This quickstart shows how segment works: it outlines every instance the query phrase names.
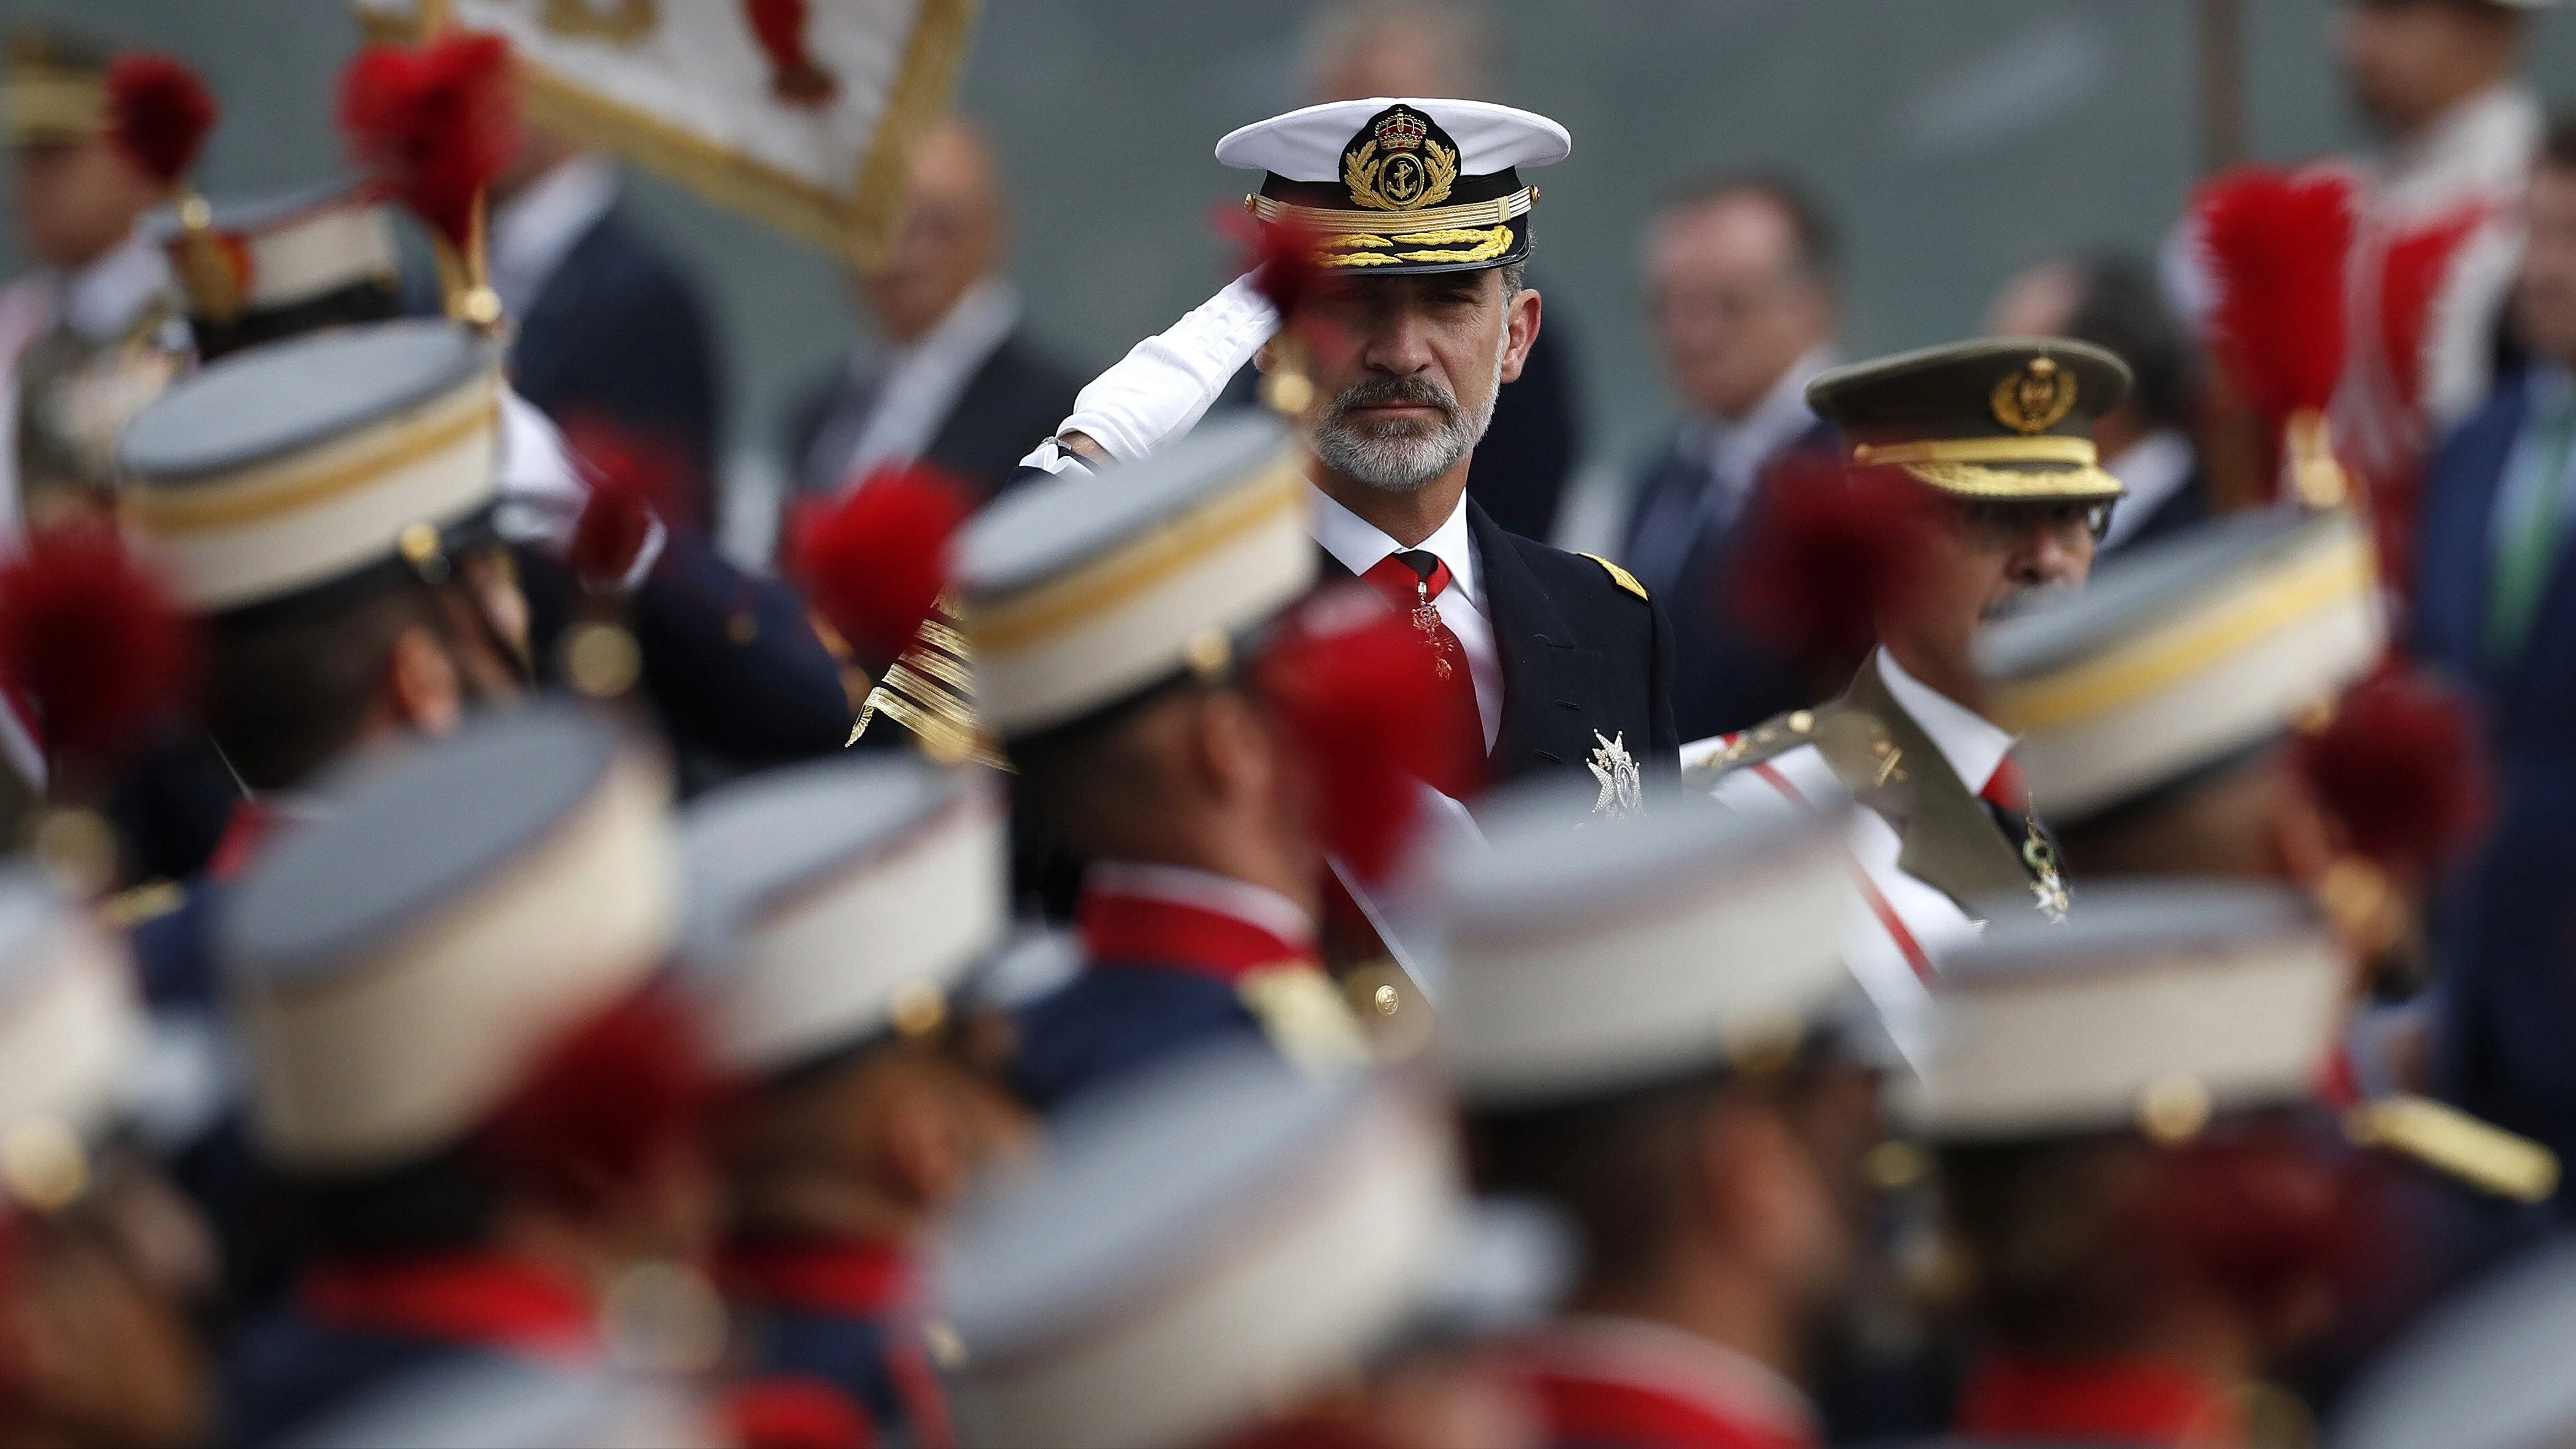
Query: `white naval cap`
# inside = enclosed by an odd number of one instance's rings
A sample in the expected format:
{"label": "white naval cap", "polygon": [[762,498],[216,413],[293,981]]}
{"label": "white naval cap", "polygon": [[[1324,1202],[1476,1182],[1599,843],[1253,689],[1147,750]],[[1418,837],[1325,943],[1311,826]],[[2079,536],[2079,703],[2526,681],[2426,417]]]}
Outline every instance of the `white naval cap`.
{"label": "white naval cap", "polygon": [[133,481],[124,502],[128,533],[164,569],[182,603],[202,613],[220,613],[302,596],[385,569],[410,568],[435,577],[452,551],[485,536],[493,506],[503,350],[497,341],[457,324],[416,318],[314,334],[249,349],[218,361],[162,393],[129,424],[119,442],[119,464]]}
{"label": "white naval cap", "polygon": [[2384,611],[2376,595],[2373,547],[2360,518],[2345,510],[2308,513],[2275,510],[2234,515],[2116,559],[2096,574],[2084,591],[1984,630],[1975,646],[1992,720],[2020,738],[2015,750],[2038,808],[2061,824],[2073,824],[2161,790],[2277,737],[2366,673],[2385,647]]}
{"label": "white naval cap", "polygon": [[973,658],[976,703],[987,727],[1007,738],[1023,738],[1078,722],[1186,674],[1216,677],[1232,668],[1237,641],[1266,625],[1313,586],[1317,552],[1307,530],[1308,492],[1284,424],[1266,416],[1211,424],[1143,460],[1093,474],[1075,473],[1029,483],[978,516],[963,532],[955,575],[961,624]]}
{"label": "white naval cap", "polygon": [[1860,907],[1845,846],[1849,806],[1750,818],[1687,796],[1633,819],[1604,824],[1579,800],[1542,787],[1486,812],[1485,842],[1461,845],[1445,863],[1445,1040],[1462,1095],[1472,1107],[1505,1109],[1604,1094],[1724,1066],[1740,1053],[1776,1053],[1847,1003],[1854,985],[1839,950],[1849,916]]}
{"label": "white naval cap", "polygon": [[2576,1247],[2561,1242],[2510,1261],[2434,1313],[2374,1366],[2348,1396],[2329,1442],[2335,1449],[2544,1449],[2576,1443],[2576,1376],[2567,1372],[2567,1345],[2576,1332]]}
{"label": "white naval cap", "polygon": [[944,769],[908,756],[828,760],[765,773],[706,794],[691,804],[681,822],[690,918],[684,935],[690,985],[706,1004],[710,1046],[729,1069],[762,1074],[778,1073],[895,1031],[909,1034],[937,1027],[962,979],[1001,941],[1007,924],[1007,845],[1001,792],[987,773]]}
{"label": "white naval cap", "polygon": [[400,261],[386,207],[362,186],[340,181],[261,198],[207,201],[197,197],[149,215],[145,232],[163,249],[187,299],[191,320],[225,326],[250,318],[282,314],[355,289],[369,289],[390,305],[399,280]]}
{"label": "white naval cap", "polygon": [[2159,1141],[2188,1140],[2217,1114],[2311,1102],[2340,1027],[2349,967],[2346,955],[2307,898],[2287,888],[2209,879],[2110,881],[2087,888],[2075,912],[2054,924],[2024,913],[1999,913],[1982,938],[1944,957],[1932,1007],[1931,1056],[1918,1077],[1891,1088],[1895,1114],[1919,1135],[1945,1142],[2033,1139],[2134,1128]]}
{"label": "white naval cap", "polygon": [[1331,1378],[1397,1332],[1425,1296],[1461,1218],[1460,1177],[1443,1111],[1416,1081],[1374,1073],[1304,1076],[1264,1050],[1226,1046],[1201,1051],[1089,1097],[1057,1122],[1045,1157],[970,1202],[936,1266],[940,1314],[964,1352],[956,1377],[961,1440],[975,1446],[1059,1445],[1069,1449],[1170,1449],[1200,1441]]}
{"label": "white naval cap", "polygon": [[22,860],[0,867],[0,1202],[49,1211],[76,1198],[88,1182],[88,1156],[127,1105],[126,1091],[146,1036],[126,949],[99,929],[34,865]]}
{"label": "white naval cap", "polygon": [[398,1166],[456,1143],[495,1108],[561,1033],[644,984],[667,956],[678,918],[678,852],[667,817],[668,773],[660,756],[600,717],[551,701],[473,723],[457,736],[345,771],[320,791],[318,818],[270,848],[228,901],[215,937],[248,1062],[250,1128],[263,1156],[294,1172],[341,1175]]}
{"label": "white naval cap", "polygon": [[584,1449],[588,1446],[618,1446],[622,1449],[719,1449],[733,1442],[712,1410],[680,1379],[579,1363],[545,1362],[515,1355],[470,1353],[373,1384],[297,1431],[289,1442],[296,1449]]}
{"label": "white naval cap", "polygon": [[1458,172],[1463,176],[1479,176],[1563,161],[1571,152],[1571,137],[1565,127],[1543,115],[1497,103],[1458,99],[1381,97],[1314,104],[1235,129],[1217,143],[1215,159],[1232,168],[1267,171],[1292,182],[1327,183],[1343,180],[1343,149],[1360,129],[1381,113],[1397,106],[1417,111],[1439,125],[1456,144]]}

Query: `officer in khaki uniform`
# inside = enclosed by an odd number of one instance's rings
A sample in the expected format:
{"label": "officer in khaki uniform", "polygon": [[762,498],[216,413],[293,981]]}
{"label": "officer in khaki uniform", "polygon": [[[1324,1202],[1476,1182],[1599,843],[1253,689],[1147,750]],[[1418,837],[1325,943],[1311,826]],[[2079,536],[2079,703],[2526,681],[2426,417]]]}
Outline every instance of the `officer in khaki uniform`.
{"label": "officer in khaki uniform", "polygon": [[1849,465],[1864,479],[1874,470],[1922,496],[1921,577],[1877,622],[1880,645],[1848,689],[1835,700],[1683,748],[1684,778],[1738,811],[1800,810],[1844,793],[1861,803],[1851,841],[1869,910],[1845,945],[1850,965],[1885,1007],[1913,998],[1941,948],[1972,935],[1983,916],[1966,903],[2008,894],[2051,918],[2065,913],[2070,893],[2011,753],[2016,739],[1980,713],[1971,646],[1980,624],[2039,592],[2082,585],[2121,484],[2098,466],[2089,423],[2124,399],[2131,381],[2125,365],[2103,350],[2065,339],[1988,339],[1913,352],[1825,372],[1809,386],[1810,405],[1841,429]]}

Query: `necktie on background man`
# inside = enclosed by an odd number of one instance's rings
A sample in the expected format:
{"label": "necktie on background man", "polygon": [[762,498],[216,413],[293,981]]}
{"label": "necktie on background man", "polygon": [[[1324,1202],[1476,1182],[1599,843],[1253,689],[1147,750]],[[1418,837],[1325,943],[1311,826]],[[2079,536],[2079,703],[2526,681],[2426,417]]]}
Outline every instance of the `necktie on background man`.
{"label": "necktie on background man", "polygon": [[2507,502],[2512,522],[2497,548],[2486,611],[2485,650],[2490,663],[2506,664],[2520,652],[2549,579],[2563,534],[2565,514],[2564,480],[2576,442],[2576,397],[2554,397],[2545,414],[2535,415],[2534,445],[2519,458],[2522,470],[2510,481]]}

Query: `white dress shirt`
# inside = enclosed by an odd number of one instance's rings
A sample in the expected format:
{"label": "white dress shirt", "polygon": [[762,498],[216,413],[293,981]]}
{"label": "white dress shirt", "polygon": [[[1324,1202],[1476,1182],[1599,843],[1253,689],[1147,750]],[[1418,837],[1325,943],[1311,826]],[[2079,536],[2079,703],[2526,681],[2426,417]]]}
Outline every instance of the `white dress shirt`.
{"label": "white dress shirt", "polygon": [[1959,779],[1972,794],[1980,794],[2016,742],[2017,738],[1908,674],[1883,647],[1876,652],[1874,662],[1881,679],[1900,706],[1931,739]]}
{"label": "white dress shirt", "polygon": [[908,463],[926,452],[975,374],[1017,327],[1021,313],[1020,293],[1008,280],[990,276],[971,285],[932,328],[915,342],[851,361],[853,385],[876,383],[869,413],[837,467],[837,480],[846,484],[882,467]]}
{"label": "white dress shirt", "polygon": [[1676,447],[1698,465],[1706,483],[1693,497],[1655,498],[1630,544],[1629,565],[1654,588],[1674,587],[1695,543],[1712,532],[1730,526],[1743,509],[1764,469],[1818,421],[1804,396],[1809,382],[1836,362],[1831,348],[1816,348],[1798,359],[1751,410],[1736,420],[1702,417],[1683,425]]}
{"label": "white dress shirt", "polygon": [[572,250],[615,205],[618,175],[612,162],[583,152],[560,163],[492,210],[487,257],[490,284],[511,316],[525,317]]}
{"label": "white dress shirt", "polygon": [[[1467,660],[1487,750],[1491,751],[1498,736],[1503,700],[1503,684],[1497,643],[1481,585],[1480,563],[1469,531],[1463,493],[1457,506],[1437,530],[1417,547],[1436,555],[1449,569],[1452,583],[1433,601],[1444,623],[1456,637]],[[1356,576],[1405,548],[1381,530],[1310,484],[1313,497],[1312,530],[1318,545]]]}

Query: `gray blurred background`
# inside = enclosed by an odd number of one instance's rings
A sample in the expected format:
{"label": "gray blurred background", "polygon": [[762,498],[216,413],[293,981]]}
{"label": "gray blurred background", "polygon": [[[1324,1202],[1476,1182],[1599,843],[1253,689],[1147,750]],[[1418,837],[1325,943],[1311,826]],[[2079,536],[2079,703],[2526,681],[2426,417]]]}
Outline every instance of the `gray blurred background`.
{"label": "gray blurred background", "polygon": [[[1576,137],[1571,161],[1546,172],[1533,280],[1577,348],[1587,463],[1621,464],[1650,441],[1669,408],[1642,325],[1636,274],[1637,234],[1659,196],[1700,175],[1759,165],[1802,177],[1833,209],[1847,245],[1845,352],[1859,356],[1974,332],[1995,287],[2019,264],[2047,252],[2106,243],[2148,252],[2174,218],[2197,168],[2192,0],[1497,0],[1499,99],[1556,116]],[[1249,178],[1216,165],[1210,148],[1225,130],[1300,103],[1300,39],[1312,7],[1289,0],[987,0],[959,103],[986,125],[1006,165],[1015,206],[1015,264],[1035,334],[1075,369],[1094,370],[1222,284],[1229,250],[1211,230],[1211,210],[1238,199]],[[118,41],[170,49],[201,69],[227,106],[200,184],[216,194],[285,187],[331,174],[339,156],[328,122],[332,78],[358,41],[353,21],[333,0],[6,0],[0,18],[59,18]],[[626,202],[709,286],[728,370],[728,447],[739,469],[775,452],[786,399],[861,336],[842,276],[828,259],[638,175]],[[2364,139],[2336,85],[2324,43],[2334,0],[2244,0],[2249,144],[2255,158],[2292,159]],[[2576,99],[2576,15],[2543,16],[2529,71],[2547,100]],[[1,228],[0,270],[16,270]]]}

